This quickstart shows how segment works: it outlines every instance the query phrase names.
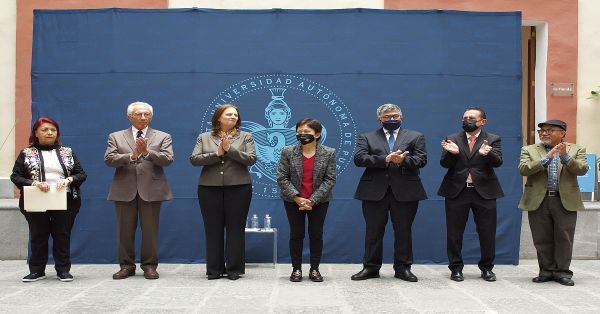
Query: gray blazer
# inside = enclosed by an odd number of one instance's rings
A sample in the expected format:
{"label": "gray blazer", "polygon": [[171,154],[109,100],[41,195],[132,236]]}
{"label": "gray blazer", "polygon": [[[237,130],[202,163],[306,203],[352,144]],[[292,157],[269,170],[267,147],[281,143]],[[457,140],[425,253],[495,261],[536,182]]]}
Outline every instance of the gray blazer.
{"label": "gray blazer", "polygon": [[166,177],[163,168],[171,164],[174,158],[171,135],[148,127],[146,135],[149,155],[145,158],[140,158],[135,161],[131,161],[130,154],[135,149],[135,142],[131,127],[124,130],[112,133],[108,136],[108,145],[104,156],[105,164],[116,168],[107,200],[118,201],[132,201],[138,193],[142,199],[148,202],[169,200],[173,197]]}
{"label": "gray blazer", "polygon": [[217,154],[220,138],[211,134],[213,132],[206,132],[199,135],[190,159],[191,164],[195,166],[203,166],[200,174],[199,185],[206,186],[225,186],[247,184],[251,184],[251,177],[247,168],[256,163],[255,144],[251,134],[240,130],[232,139],[230,148],[226,154],[220,157]]}
{"label": "gray blazer", "polygon": [[[282,151],[277,171],[277,182],[280,189],[280,195],[283,200],[290,202],[294,202],[294,197],[300,195],[302,176],[302,153],[301,144],[285,146]],[[317,145],[317,150],[315,154],[315,158],[313,174],[313,192],[309,199],[315,202],[315,204],[327,202],[332,198],[332,190],[336,181],[336,153],[335,149],[322,145]]]}

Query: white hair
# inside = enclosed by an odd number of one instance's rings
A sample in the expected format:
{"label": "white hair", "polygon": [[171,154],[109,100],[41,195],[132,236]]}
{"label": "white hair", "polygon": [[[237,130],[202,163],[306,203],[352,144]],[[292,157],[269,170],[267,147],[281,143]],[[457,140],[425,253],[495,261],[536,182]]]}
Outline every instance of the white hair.
{"label": "white hair", "polygon": [[146,106],[152,115],[153,115],[153,107],[149,104],[145,102],[137,101],[128,105],[127,110],[127,114],[128,116],[132,114],[133,114],[133,108],[137,105],[142,106]]}
{"label": "white hair", "polygon": [[377,109],[377,116],[378,118],[382,116],[385,112],[394,111],[399,111],[400,116],[403,117],[402,112],[399,106],[398,106],[394,104],[389,103],[381,105]]}

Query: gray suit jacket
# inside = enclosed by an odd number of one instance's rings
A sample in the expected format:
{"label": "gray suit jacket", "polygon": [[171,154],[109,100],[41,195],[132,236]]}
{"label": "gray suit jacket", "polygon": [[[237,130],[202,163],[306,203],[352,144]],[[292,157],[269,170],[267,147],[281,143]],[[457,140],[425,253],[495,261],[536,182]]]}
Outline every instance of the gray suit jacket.
{"label": "gray suit jacket", "polygon": [[[521,149],[519,166],[518,166],[520,174],[527,177],[522,197],[519,204],[519,208],[528,211],[537,210],[544,199],[547,190],[548,176],[548,170],[541,164],[541,160],[548,154],[543,144],[539,143],[532,145],[526,146]],[[575,144],[566,143],[566,153],[571,157],[569,162],[565,164],[559,162],[558,169],[558,182],[560,198],[564,208],[570,211],[575,211],[584,209],[578,184],[577,176],[583,175],[587,173],[588,169],[586,154],[586,149]]]}
{"label": "gray suit jacket", "polygon": [[[294,202],[294,197],[300,195],[302,176],[302,153],[301,144],[283,147],[277,171],[277,182],[279,186],[281,198],[286,201],[290,202]],[[313,194],[308,198],[317,204],[330,201],[332,195],[332,190],[336,180],[336,153],[335,149],[318,144],[315,156],[313,175]]]}
{"label": "gray suit jacket", "polygon": [[247,184],[251,184],[251,177],[247,168],[256,163],[255,144],[251,134],[240,130],[232,139],[229,151],[221,157],[217,156],[217,153],[220,140],[218,136],[213,136],[211,132],[206,132],[199,135],[190,159],[193,166],[203,166],[199,180],[199,185],[208,186],[223,186]]}
{"label": "gray suit jacket", "polygon": [[168,133],[148,128],[146,135],[148,142],[148,156],[131,162],[130,153],[136,148],[131,127],[124,130],[112,133],[108,136],[108,146],[104,156],[106,165],[116,168],[108,197],[108,200],[117,201],[132,201],[138,193],[142,199],[148,202],[170,200],[172,196],[163,168],[171,164],[174,157],[171,137]]}

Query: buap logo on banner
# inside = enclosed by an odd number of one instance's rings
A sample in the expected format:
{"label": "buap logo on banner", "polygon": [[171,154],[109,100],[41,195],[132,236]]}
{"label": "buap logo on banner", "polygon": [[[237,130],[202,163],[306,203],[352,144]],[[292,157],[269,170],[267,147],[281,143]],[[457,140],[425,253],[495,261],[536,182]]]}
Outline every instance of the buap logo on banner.
{"label": "buap logo on banner", "polygon": [[295,122],[308,117],[320,120],[323,126],[320,143],[335,148],[337,152],[337,176],[341,174],[352,160],[356,138],[356,129],[354,119],[345,104],[334,92],[322,85],[304,77],[282,74],[256,76],[235,83],[217,95],[208,106],[202,119],[206,131],[210,130],[211,118],[218,106],[227,103],[234,103],[239,107],[242,120],[242,129],[252,134],[254,139],[257,153],[257,163],[249,169],[253,178],[253,193],[258,196],[278,199],[279,195],[276,179],[276,171],[281,151],[284,146],[296,144],[295,131]]}

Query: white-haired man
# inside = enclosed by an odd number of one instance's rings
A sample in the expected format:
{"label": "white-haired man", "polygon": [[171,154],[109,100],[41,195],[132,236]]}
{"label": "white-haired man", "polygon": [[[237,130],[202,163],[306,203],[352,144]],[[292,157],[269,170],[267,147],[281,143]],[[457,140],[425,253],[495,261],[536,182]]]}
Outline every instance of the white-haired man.
{"label": "white-haired man", "polygon": [[127,107],[127,114],[132,126],[124,130],[111,133],[108,138],[108,145],[104,158],[107,165],[116,168],[107,200],[115,201],[118,238],[118,255],[120,270],[113,275],[113,279],[123,279],[135,274],[135,235],[139,218],[142,233],[141,254],[141,265],[145,279],[158,279],[159,275],[156,270],[158,263],[158,232],[161,201],[173,199],[163,168],[171,164],[174,158],[171,135],[148,127],[153,117],[153,107],[145,102],[134,102]]}

